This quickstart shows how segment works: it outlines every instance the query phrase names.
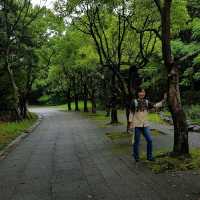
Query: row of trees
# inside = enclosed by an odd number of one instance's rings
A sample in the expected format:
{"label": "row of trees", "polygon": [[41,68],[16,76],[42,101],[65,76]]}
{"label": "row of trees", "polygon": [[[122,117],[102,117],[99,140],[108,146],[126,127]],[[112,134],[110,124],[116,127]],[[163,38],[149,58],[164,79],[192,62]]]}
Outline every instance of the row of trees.
{"label": "row of trees", "polygon": [[113,1],[85,0],[78,1],[74,0],[58,0],[55,4],[54,12],[37,6],[33,8],[29,0],[18,1],[14,0],[3,0],[0,4],[1,25],[0,30],[1,37],[0,46],[1,50],[0,67],[0,114],[0,119],[19,119],[27,117],[27,100],[31,99],[32,103],[37,98],[47,94],[53,99],[57,99],[61,102],[68,102],[68,109],[71,110],[71,102],[75,101],[75,110],[78,111],[78,100],[84,100],[84,111],[88,112],[87,101],[92,101],[92,111],[96,113],[96,102],[111,110],[111,123],[117,123],[117,109],[121,107],[126,108],[128,118],[130,101],[135,95],[136,88],[141,84],[151,92],[150,96],[154,102],[161,98],[164,92],[168,92],[168,99],[169,109],[172,115],[175,129],[174,140],[174,154],[189,154],[187,123],[181,101],[180,88],[188,96],[188,90],[192,95],[198,90],[200,61],[199,56],[200,21],[199,16],[199,0],[192,1],[188,0],[143,0],[117,0]]}

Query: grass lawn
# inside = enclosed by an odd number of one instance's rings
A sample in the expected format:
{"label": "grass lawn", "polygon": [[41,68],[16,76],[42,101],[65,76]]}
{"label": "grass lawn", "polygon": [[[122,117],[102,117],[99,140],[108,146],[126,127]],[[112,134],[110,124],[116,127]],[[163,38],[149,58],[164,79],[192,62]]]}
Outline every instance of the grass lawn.
{"label": "grass lawn", "polygon": [[148,120],[151,122],[162,124],[166,124],[166,122],[162,119],[158,113],[148,113]]}
{"label": "grass lawn", "polygon": [[1,150],[6,146],[13,140],[23,132],[32,126],[36,121],[38,117],[34,114],[32,114],[32,119],[28,120],[28,119],[18,122],[0,122],[0,150]]}
{"label": "grass lawn", "polygon": [[[80,113],[87,117],[95,121],[99,122],[103,123],[102,122],[108,125],[110,121],[110,117],[107,117],[105,111],[97,111],[97,113],[95,114],[89,112],[87,113]],[[162,119],[161,119],[160,115],[157,113],[149,113],[148,116],[148,120],[155,123],[164,124],[168,124]],[[119,119],[120,123],[117,125],[126,125],[126,121],[125,112],[124,110],[118,110]],[[59,110],[60,109],[63,109],[64,110],[68,108],[64,106],[66,105],[62,106],[59,107],[58,105]],[[80,107],[81,109],[81,106]]]}
{"label": "grass lawn", "polygon": [[[69,105],[65,104],[64,105],[52,106],[58,108],[59,110],[66,111],[68,110],[68,106]],[[79,101],[79,108],[82,112],[84,109],[84,102],[83,101]],[[88,102],[88,109],[91,110],[92,106],[91,102],[89,100]],[[72,111],[75,110],[75,104],[73,101],[71,104]]]}

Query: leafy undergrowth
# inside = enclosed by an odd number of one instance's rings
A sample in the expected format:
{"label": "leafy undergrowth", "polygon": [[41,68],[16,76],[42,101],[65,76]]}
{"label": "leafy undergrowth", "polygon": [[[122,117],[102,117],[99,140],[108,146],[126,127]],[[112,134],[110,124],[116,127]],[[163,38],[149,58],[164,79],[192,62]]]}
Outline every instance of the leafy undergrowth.
{"label": "leafy undergrowth", "polygon": [[38,117],[37,116],[37,115],[32,113],[32,118],[30,119],[26,119],[22,121],[18,122],[0,122],[0,150],[1,150],[6,146],[13,140],[22,133],[33,125],[36,121]]}
{"label": "leafy undergrowth", "polygon": [[[170,156],[170,154],[169,153],[157,152],[153,153],[155,154],[155,160],[154,162],[150,162],[144,161],[145,164],[155,173],[160,173],[172,171],[178,171],[195,170],[199,170],[200,168],[200,149],[192,149],[191,152],[190,156],[186,157],[176,157]],[[145,159],[145,158],[144,154],[142,157],[144,157],[141,159]]]}

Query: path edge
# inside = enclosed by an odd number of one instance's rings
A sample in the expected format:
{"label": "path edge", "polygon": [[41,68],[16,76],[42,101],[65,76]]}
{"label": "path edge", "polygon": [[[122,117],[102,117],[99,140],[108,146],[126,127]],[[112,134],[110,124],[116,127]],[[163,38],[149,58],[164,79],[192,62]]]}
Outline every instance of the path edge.
{"label": "path edge", "polygon": [[32,133],[40,124],[43,118],[41,114],[35,113],[38,117],[37,121],[29,128],[23,132],[18,136],[10,143],[2,150],[0,152],[0,161],[6,158],[10,152],[14,150],[20,143],[21,141],[30,135],[30,133]]}

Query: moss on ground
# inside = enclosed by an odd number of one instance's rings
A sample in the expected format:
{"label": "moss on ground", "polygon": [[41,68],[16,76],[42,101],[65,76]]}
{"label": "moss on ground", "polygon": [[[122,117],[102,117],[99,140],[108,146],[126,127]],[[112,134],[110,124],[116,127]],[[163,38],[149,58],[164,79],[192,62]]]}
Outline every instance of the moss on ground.
{"label": "moss on ground", "polygon": [[[112,147],[112,152],[115,154],[131,155],[132,151],[132,145],[133,141],[132,140],[133,134],[128,134],[125,132],[118,132],[114,131],[116,132],[110,132],[106,133],[106,136],[113,142]],[[152,130],[151,132],[153,136],[159,136],[160,134],[160,132],[156,130]],[[141,136],[141,139],[144,143],[145,141],[144,137]]]}
{"label": "moss on ground", "polygon": [[161,134],[161,132],[157,130],[153,129],[152,128],[151,133],[153,136],[160,136]]}
{"label": "moss on ground", "polygon": [[132,151],[132,145],[130,141],[129,141],[125,143],[115,143],[112,145],[112,149],[111,150],[113,154],[120,155],[131,155]]}
{"label": "moss on ground", "polygon": [[125,132],[108,132],[110,133],[106,133],[106,135],[109,139],[113,140],[128,139],[132,138],[132,134],[128,134]]}
{"label": "moss on ground", "polygon": [[124,123],[120,123],[122,122],[111,124],[110,121],[110,116],[106,116],[106,113],[103,111],[97,111],[97,113],[85,113],[81,112],[82,115],[92,120],[93,120],[98,123],[100,128],[106,128],[110,126],[120,126],[126,124]]}
{"label": "moss on ground", "polygon": [[96,113],[91,113],[87,112],[89,113],[83,113],[85,112],[81,113],[81,114],[95,121],[98,121],[103,122],[101,121],[105,122],[108,122],[109,118],[110,117],[105,116],[105,113],[100,111]]}
{"label": "moss on ground", "polygon": [[0,122],[0,150],[1,150],[6,146],[13,140],[22,133],[33,125],[36,121],[38,117],[37,116],[37,115],[32,113],[32,118],[30,119],[26,119],[22,121],[18,122]]}
{"label": "moss on ground", "polygon": [[[155,173],[160,173],[172,171],[178,171],[195,170],[199,170],[200,168],[200,149],[192,149],[191,152],[190,156],[186,157],[173,157],[168,153],[164,153],[168,151],[164,150],[160,151],[154,151],[155,162],[150,162],[146,160],[146,152],[142,152],[141,155],[141,162],[149,168]],[[122,155],[131,155],[132,151],[132,134],[128,134],[124,132],[108,132],[110,133],[106,133],[106,136],[113,142],[111,146],[111,150],[113,154]],[[156,130],[152,130],[152,135],[156,136],[160,136],[160,132]],[[144,140],[143,136],[141,139]]]}
{"label": "moss on ground", "polygon": [[[153,172],[157,173],[161,173],[171,171],[178,171],[195,170],[199,170],[200,168],[200,149],[192,149],[191,152],[190,156],[184,157],[174,157],[169,155],[171,154],[167,153],[159,152],[154,152],[155,157],[155,161],[154,162],[150,162],[144,161],[144,162]],[[143,158],[144,160],[144,157]]]}

